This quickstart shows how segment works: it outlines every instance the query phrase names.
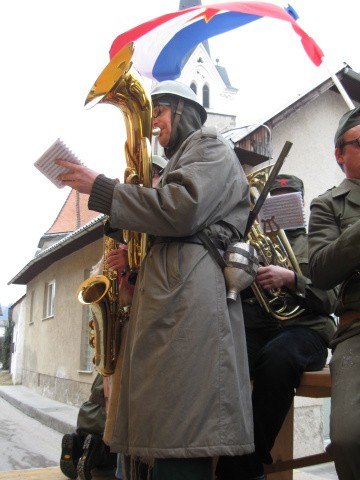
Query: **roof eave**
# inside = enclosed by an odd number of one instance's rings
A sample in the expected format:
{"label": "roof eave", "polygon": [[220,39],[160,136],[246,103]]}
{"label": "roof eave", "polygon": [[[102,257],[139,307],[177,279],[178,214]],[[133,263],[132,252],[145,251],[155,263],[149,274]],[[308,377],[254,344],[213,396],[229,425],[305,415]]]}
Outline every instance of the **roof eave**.
{"label": "roof eave", "polygon": [[65,257],[91,243],[99,239],[103,236],[103,215],[101,215],[84,226],[68,235],[41,252],[36,256],[16,275],[7,283],[9,284],[26,285],[37,275],[43,271],[55,262]]}

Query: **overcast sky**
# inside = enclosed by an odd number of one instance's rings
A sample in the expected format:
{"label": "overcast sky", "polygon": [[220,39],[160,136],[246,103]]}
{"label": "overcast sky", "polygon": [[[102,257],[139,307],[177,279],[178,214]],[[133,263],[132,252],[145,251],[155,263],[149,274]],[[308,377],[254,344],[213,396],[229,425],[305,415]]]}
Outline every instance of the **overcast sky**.
{"label": "overcast sky", "polygon": [[[5,305],[15,302],[25,291],[25,287],[7,286],[8,282],[33,258],[40,238],[51,226],[70,191],[68,187],[58,189],[34,168],[33,164],[59,136],[85,164],[98,171],[122,179],[124,167],[123,159],[124,127],[121,113],[110,105],[99,105],[90,110],[84,109],[84,101],[90,88],[109,60],[108,52],[114,38],[119,34],[138,24],[155,17],[178,9],[179,0],[148,1],[142,0],[127,2],[119,0],[13,0],[2,3],[0,21],[1,67],[0,84],[2,100],[0,108],[1,132],[0,152],[1,158],[1,242],[0,304]],[[239,120],[241,124],[254,123],[258,119],[305,92],[329,75],[324,67],[315,67],[306,56],[293,30],[283,33],[279,24],[263,25],[258,20],[255,30],[243,28],[220,36],[210,41],[211,56],[227,68],[232,85],[238,88]],[[300,16],[299,25],[313,37],[324,51],[331,69],[338,69],[346,61],[355,71],[360,71],[358,39],[358,23],[360,16],[360,0],[344,0],[340,3],[326,0],[295,0],[290,3]],[[217,3],[203,0],[203,4]]]}

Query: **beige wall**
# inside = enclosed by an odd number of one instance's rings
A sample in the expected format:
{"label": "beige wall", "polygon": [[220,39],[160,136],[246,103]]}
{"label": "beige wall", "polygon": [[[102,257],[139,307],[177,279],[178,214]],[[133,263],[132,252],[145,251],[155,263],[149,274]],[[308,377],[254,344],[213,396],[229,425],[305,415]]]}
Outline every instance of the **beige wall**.
{"label": "beige wall", "polygon": [[[91,384],[95,374],[81,371],[81,353],[84,348],[84,308],[77,301],[76,293],[79,286],[84,279],[84,272],[98,262],[102,252],[102,241],[99,240],[68,256],[56,262],[30,282],[27,287],[27,294],[25,334],[23,384],[26,385],[44,395],[62,402],[79,405],[88,398]],[[44,318],[45,285],[53,279],[56,283],[54,310],[54,317]],[[33,297],[33,322],[30,323],[32,295]]]}
{"label": "beige wall", "polygon": [[286,140],[294,143],[280,173],[284,173],[296,175],[303,180],[305,188],[305,206],[307,217],[309,217],[309,209],[311,200],[328,189],[340,183],[345,176],[337,164],[334,155],[334,146],[333,139],[340,117],[349,109],[340,95],[329,90],[316,99],[297,111],[273,129],[273,156],[276,160]]}

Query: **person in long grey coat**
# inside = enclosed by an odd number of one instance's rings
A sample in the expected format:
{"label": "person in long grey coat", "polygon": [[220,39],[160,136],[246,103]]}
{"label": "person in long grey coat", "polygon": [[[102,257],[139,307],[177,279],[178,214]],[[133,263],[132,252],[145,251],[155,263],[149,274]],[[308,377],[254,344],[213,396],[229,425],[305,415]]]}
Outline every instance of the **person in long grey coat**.
{"label": "person in long grey coat", "polygon": [[249,212],[249,189],[245,175],[233,150],[227,142],[214,128],[204,127],[206,112],[191,89],[177,81],[168,81],[157,84],[152,92],[153,110],[153,127],[160,128],[159,143],[164,147],[168,162],[158,186],[154,189],[118,183],[83,166],[61,160],[57,163],[70,169],[60,177],[63,183],[89,195],[89,208],[109,215],[110,228],[144,232],[152,236],[152,246],[143,262],[137,278],[125,346],[118,413],[111,445],[112,450],[128,455],[154,459],[154,479],[212,479],[212,457],[223,455],[243,455],[254,451],[250,385],[241,301],[227,305],[224,273],[196,234],[206,232],[220,251],[225,251],[228,245],[243,236]]}
{"label": "person in long grey coat", "polygon": [[312,201],[309,228],[310,272],[314,284],[321,288],[331,288],[337,285],[341,285],[336,313],[339,317],[339,325],[331,344],[333,353],[330,363],[330,369],[332,382],[331,399],[330,434],[331,443],[327,449],[334,460],[337,473],[340,480],[356,480],[360,478],[360,306],[360,125],[360,106],[342,115],[335,136],[335,158],[347,177],[338,185],[329,190]]}

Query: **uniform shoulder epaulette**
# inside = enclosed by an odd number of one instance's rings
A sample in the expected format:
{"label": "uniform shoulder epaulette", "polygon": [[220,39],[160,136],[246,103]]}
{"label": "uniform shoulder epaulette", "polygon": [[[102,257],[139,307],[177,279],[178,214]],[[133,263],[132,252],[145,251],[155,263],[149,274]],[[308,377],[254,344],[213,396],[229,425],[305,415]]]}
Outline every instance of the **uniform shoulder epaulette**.
{"label": "uniform shoulder epaulette", "polygon": [[212,126],[207,126],[209,127],[202,127],[201,130],[201,137],[216,138],[217,138],[217,132],[216,128]]}
{"label": "uniform shoulder epaulette", "polygon": [[335,190],[336,186],[334,186],[328,189],[324,192],[323,193],[318,195],[320,197],[325,195],[329,192],[331,192],[334,188]]}

